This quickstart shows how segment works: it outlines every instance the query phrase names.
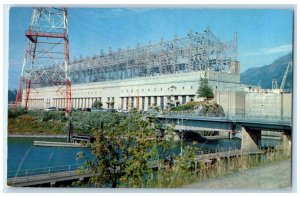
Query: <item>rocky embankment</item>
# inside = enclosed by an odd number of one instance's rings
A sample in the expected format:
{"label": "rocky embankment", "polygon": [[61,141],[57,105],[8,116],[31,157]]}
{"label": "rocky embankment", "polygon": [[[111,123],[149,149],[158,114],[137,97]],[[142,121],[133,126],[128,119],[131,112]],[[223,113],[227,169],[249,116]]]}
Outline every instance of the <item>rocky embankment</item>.
{"label": "rocky embankment", "polygon": [[223,110],[222,106],[218,105],[219,104],[212,102],[214,103],[204,103],[199,106],[195,109],[194,108],[193,112],[201,116],[216,117],[221,117],[225,116],[224,110]]}

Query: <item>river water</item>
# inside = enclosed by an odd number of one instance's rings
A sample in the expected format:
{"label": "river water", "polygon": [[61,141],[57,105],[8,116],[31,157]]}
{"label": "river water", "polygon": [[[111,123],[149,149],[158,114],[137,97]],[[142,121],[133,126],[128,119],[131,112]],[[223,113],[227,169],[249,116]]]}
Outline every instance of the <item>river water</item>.
{"label": "river water", "polygon": [[[66,141],[66,139],[49,138],[45,139],[41,138],[8,138],[8,159],[7,163],[8,173],[8,177],[12,177],[16,175],[24,175],[26,171],[36,169],[43,169],[59,167],[65,167],[64,169],[71,165],[72,166],[82,165],[84,163],[84,159],[79,159],[75,157],[80,151],[84,152],[86,156],[92,158],[90,151],[86,148],[78,148],[56,147],[39,147],[33,145],[33,141],[37,140],[52,141]],[[199,143],[195,145],[198,149],[204,149],[231,148],[240,148],[240,139],[224,139],[210,140],[204,143]],[[274,146],[280,143],[280,140],[262,139],[261,144],[263,146]],[[180,145],[179,143],[175,151],[176,153],[180,152]],[[185,144],[191,144],[191,142],[185,142]]]}
{"label": "river water", "polygon": [[85,163],[83,159],[77,159],[76,156],[78,152],[83,151],[87,156],[91,155],[90,151],[86,148],[76,148],[54,147],[39,147],[33,145],[33,141],[37,140],[50,141],[62,141],[66,142],[66,139],[49,138],[45,139],[41,138],[8,138],[8,158],[7,162],[8,174],[9,177],[15,175],[16,173],[20,174],[24,174],[24,171],[32,169],[42,169],[50,167],[50,168],[60,166],[67,166],[71,165],[73,166]]}

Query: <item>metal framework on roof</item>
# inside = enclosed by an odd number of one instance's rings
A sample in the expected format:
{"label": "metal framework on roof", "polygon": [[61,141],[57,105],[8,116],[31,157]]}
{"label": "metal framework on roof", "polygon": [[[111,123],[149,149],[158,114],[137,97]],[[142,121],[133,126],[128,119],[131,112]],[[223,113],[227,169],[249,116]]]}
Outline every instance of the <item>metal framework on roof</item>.
{"label": "metal framework on roof", "polygon": [[83,83],[128,79],[138,77],[145,77],[172,74],[182,72],[192,72],[202,70],[213,70],[221,72],[228,72],[231,62],[236,60],[236,52],[237,48],[236,41],[236,33],[232,41],[222,42],[207,28],[203,33],[194,33],[190,32],[187,37],[177,38],[177,35],[172,41],[163,41],[163,39],[158,43],[153,44],[149,43],[148,45],[144,46],[137,45],[135,49],[119,49],[116,51],[112,51],[111,47],[106,54],[102,49],[100,54],[92,57],[73,61],[71,73],[72,83]]}

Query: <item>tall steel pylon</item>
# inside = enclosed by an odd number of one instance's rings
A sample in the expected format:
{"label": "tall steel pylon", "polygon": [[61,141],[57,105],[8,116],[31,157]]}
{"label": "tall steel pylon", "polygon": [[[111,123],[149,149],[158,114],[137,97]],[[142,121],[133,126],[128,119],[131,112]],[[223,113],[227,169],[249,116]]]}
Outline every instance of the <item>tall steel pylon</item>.
{"label": "tall steel pylon", "polygon": [[[28,109],[28,102],[30,98],[30,94],[35,90],[37,94],[39,87],[53,86],[57,88],[56,90],[62,94],[65,94],[65,100],[66,112],[69,113],[71,106],[71,90],[69,45],[68,30],[68,16],[66,8],[53,8],[47,7],[45,8],[40,7],[36,8],[33,8],[32,15],[28,31],[25,34],[28,39],[28,44],[25,53],[20,79],[19,87],[16,98],[15,107],[21,103]],[[26,93],[22,93],[24,89]]]}

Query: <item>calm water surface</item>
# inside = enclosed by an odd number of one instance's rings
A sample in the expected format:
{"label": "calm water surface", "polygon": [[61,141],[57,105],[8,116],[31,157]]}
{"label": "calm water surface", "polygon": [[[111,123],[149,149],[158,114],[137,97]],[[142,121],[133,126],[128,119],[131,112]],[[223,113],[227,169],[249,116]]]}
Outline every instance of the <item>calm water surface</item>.
{"label": "calm water surface", "polygon": [[67,141],[64,139],[58,139],[52,138],[54,139],[49,138],[45,139],[37,138],[8,138],[8,159],[7,163],[8,168],[8,172],[21,171],[32,169],[52,167],[61,166],[65,166],[72,165],[81,164],[85,161],[82,159],[76,159],[77,152],[83,151],[87,156],[91,155],[90,151],[86,148],[76,148],[54,147],[41,147],[33,145],[33,141],[37,140],[52,141]]}

